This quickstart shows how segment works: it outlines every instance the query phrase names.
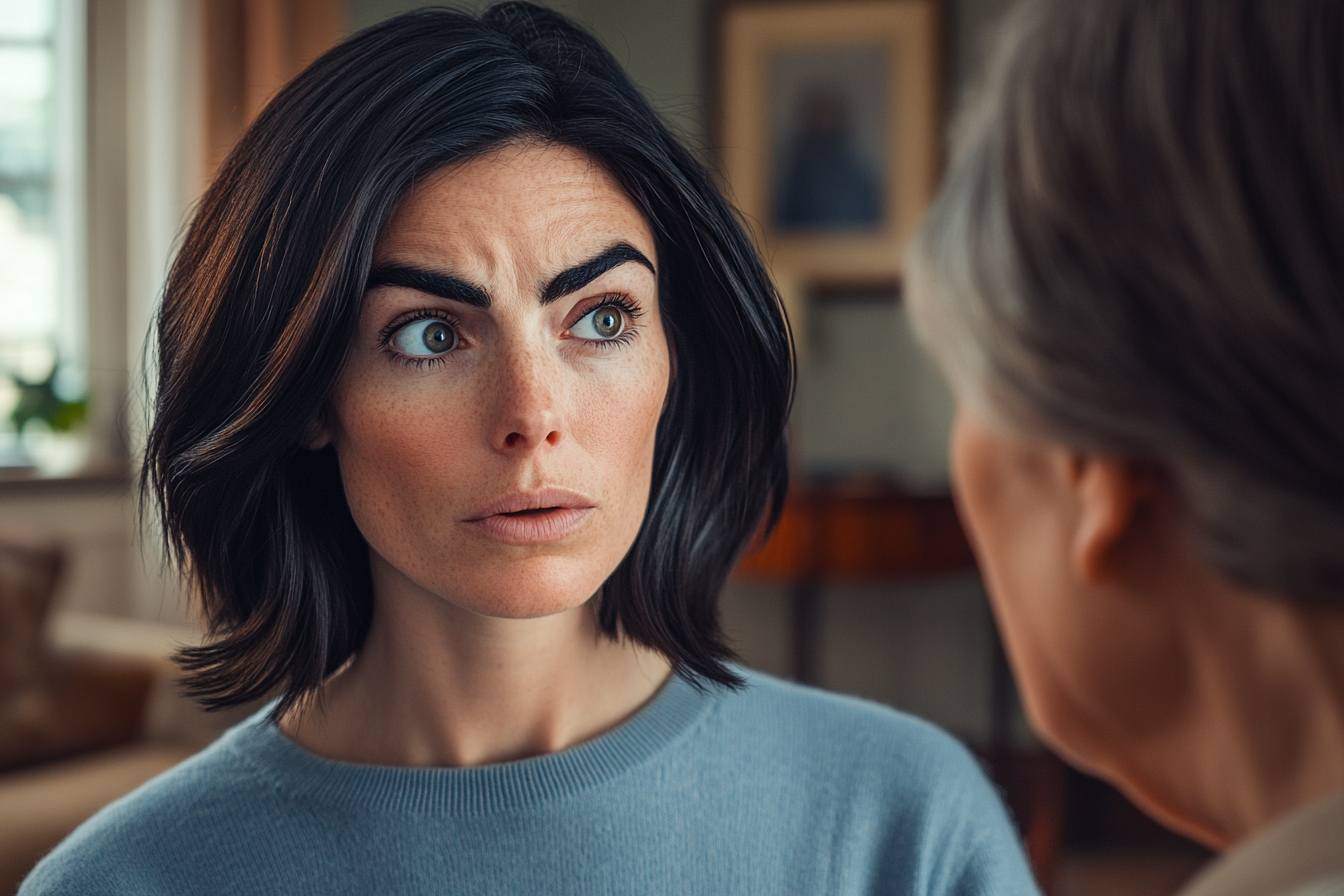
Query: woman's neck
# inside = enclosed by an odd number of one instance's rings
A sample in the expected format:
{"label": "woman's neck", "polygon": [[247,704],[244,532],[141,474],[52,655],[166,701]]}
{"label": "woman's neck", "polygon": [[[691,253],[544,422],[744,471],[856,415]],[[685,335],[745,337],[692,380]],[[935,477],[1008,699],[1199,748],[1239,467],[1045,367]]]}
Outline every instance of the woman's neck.
{"label": "woman's neck", "polygon": [[290,738],[321,757],[372,765],[465,767],[503,762],[554,752],[589,740],[620,724],[651,699],[670,674],[670,664],[660,654],[629,641],[612,639],[599,632],[591,602],[551,616],[531,619],[503,619],[476,614],[417,588],[392,588],[376,594],[374,617],[364,646],[347,667],[324,684],[316,698],[283,718],[279,726]]}
{"label": "woman's neck", "polygon": [[1194,609],[1187,631],[1194,671],[1183,721],[1132,751],[1144,755],[1145,774],[1133,775],[1153,785],[1131,793],[1165,823],[1219,849],[1235,845],[1285,815],[1344,788],[1344,612],[1222,586],[1206,600],[1185,596]]}
{"label": "woman's neck", "polygon": [[1283,599],[1260,597],[1245,599],[1250,608],[1245,617],[1244,638],[1216,656],[1204,654],[1210,670],[1206,712],[1210,746],[1219,745],[1233,776],[1220,787],[1209,781],[1209,798],[1226,800],[1221,810],[1238,824],[1228,831],[1230,842],[1238,842],[1289,813],[1344,788],[1344,615],[1336,610],[1305,606]]}

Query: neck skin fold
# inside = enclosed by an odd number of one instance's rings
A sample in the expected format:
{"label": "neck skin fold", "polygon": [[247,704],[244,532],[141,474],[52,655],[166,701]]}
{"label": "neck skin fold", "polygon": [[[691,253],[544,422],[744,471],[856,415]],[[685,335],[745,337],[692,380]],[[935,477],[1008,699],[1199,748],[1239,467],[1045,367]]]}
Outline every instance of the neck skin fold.
{"label": "neck skin fold", "polygon": [[1243,591],[1219,582],[1208,589],[1182,596],[1190,608],[1186,635],[1191,667],[1190,693],[1181,701],[1186,710],[1172,725],[1131,750],[1133,765],[1116,775],[1137,802],[1164,823],[1216,849],[1229,848],[1291,812],[1344,789],[1344,612]]}

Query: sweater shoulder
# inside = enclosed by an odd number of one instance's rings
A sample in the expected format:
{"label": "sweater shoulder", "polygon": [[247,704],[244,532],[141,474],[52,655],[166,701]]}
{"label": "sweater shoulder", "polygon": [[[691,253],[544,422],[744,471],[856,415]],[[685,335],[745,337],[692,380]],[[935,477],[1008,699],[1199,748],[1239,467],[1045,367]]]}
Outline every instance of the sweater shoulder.
{"label": "sweater shoulder", "polygon": [[725,711],[719,714],[725,724],[746,729],[742,734],[781,745],[792,744],[792,750],[814,753],[818,761],[847,763],[902,772],[922,767],[940,766],[949,774],[981,775],[979,763],[961,742],[933,724],[912,715],[866,699],[838,694],[790,682],[760,672],[746,671],[747,687],[725,699]]}
{"label": "sweater shoulder", "polygon": [[834,841],[837,867],[869,868],[873,880],[904,881],[904,885],[872,887],[864,891],[974,894],[1035,893],[1015,832],[1001,802],[979,761],[961,742],[929,722],[872,701],[825,692],[756,673],[746,673],[748,687],[724,698],[706,733],[710,740],[704,752],[736,786],[758,782],[755,798],[764,804],[779,799],[779,815],[808,818],[809,831],[829,825]]}
{"label": "sweater shoulder", "polygon": [[251,770],[235,743],[240,730],[257,723],[255,719],[243,723],[209,747],[99,810],[37,864],[18,891],[23,896],[50,894],[168,893],[176,890],[170,869],[180,866],[185,843],[183,832],[217,830],[236,816],[238,805],[247,804],[255,811],[280,798],[265,781]]}

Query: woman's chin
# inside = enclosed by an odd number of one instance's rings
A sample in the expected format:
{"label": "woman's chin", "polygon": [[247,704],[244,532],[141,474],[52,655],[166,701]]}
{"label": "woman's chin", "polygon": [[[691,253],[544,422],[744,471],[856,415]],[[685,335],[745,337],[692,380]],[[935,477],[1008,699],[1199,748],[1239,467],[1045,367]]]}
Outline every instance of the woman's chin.
{"label": "woman's chin", "polygon": [[[613,550],[603,552],[603,556],[592,556],[593,551],[556,551],[521,557],[505,551],[463,557],[439,554],[438,560],[430,565],[411,555],[389,560],[375,549],[370,553],[376,592],[396,606],[398,593],[439,600],[473,614],[502,619],[531,619],[556,615],[582,606],[596,594],[622,557]],[[435,556],[427,549],[424,556]]]}
{"label": "woman's chin", "polygon": [[591,599],[596,590],[576,593],[572,591],[560,593],[549,590],[540,589],[536,591],[513,592],[494,595],[474,595],[470,602],[454,601],[462,608],[482,616],[503,619],[537,619],[561,614],[578,608]]}
{"label": "woman's chin", "polygon": [[611,571],[605,564],[598,568],[590,562],[574,562],[558,557],[539,558],[512,563],[489,574],[472,576],[469,581],[458,579],[429,589],[448,602],[477,615],[503,619],[534,619],[565,613],[584,605],[598,592]]}

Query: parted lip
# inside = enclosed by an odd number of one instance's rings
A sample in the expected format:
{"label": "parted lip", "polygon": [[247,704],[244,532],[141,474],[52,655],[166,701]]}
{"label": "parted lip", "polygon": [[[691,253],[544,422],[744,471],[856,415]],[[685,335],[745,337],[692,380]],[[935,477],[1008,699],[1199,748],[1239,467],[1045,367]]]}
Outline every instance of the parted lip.
{"label": "parted lip", "polygon": [[466,518],[466,522],[476,522],[495,515],[554,508],[573,509],[589,509],[595,507],[595,501],[580,492],[561,487],[546,487],[537,490],[513,492],[506,494],[475,510]]}

